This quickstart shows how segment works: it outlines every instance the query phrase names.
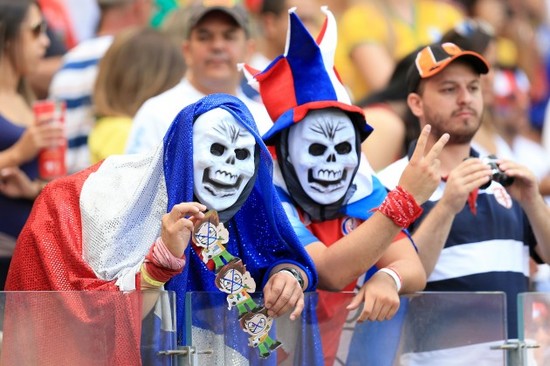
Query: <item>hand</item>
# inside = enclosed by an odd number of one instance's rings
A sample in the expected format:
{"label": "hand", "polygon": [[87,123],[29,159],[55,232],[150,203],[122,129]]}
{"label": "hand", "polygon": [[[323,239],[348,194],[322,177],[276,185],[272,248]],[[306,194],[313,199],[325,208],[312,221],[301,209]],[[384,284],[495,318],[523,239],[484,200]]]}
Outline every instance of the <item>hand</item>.
{"label": "hand", "polygon": [[292,308],[294,309],[290,316],[290,320],[295,320],[301,313],[304,307],[304,296],[303,291],[298,282],[291,274],[283,272],[275,272],[269,279],[263,290],[265,307],[268,309],[268,316],[277,317],[283,315]]}
{"label": "hand", "polygon": [[445,190],[439,204],[445,205],[452,213],[457,214],[462,210],[470,192],[489,181],[491,174],[491,170],[489,166],[477,158],[468,158],[451,171],[447,179]]}
{"label": "hand", "polygon": [[509,176],[514,178],[513,184],[505,188],[515,200],[516,199],[522,205],[532,202],[540,197],[538,182],[533,172],[526,167],[509,160],[499,159],[497,161],[499,169]]}
{"label": "hand", "polygon": [[449,139],[449,134],[445,134],[435,143],[427,154],[425,154],[426,146],[431,129],[431,125],[426,125],[421,132],[412,156],[407,166],[401,176],[398,185],[411,194],[419,205],[425,202],[432,194],[437,187],[441,179],[441,175],[439,170],[440,166],[440,162],[438,158],[445,145]]}
{"label": "hand", "polygon": [[176,258],[181,258],[188,245],[194,229],[194,225],[197,220],[204,218],[204,212],[207,209],[205,205],[195,202],[186,202],[175,205],[169,213],[163,215],[162,220],[161,237],[165,245]]}
{"label": "hand", "polygon": [[0,192],[5,195],[12,198],[23,198],[32,200],[36,198],[40,192],[43,184],[39,181],[31,181],[27,175],[20,169],[16,167],[8,167],[0,170]]}
{"label": "hand", "polygon": [[355,310],[363,303],[363,309],[357,321],[362,322],[366,320],[377,321],[389,320],[395,315],[399,308],[400,304],[400,300],[394,280],[388,275],[382,272],[377,272],[362,286],[360,290],[355,296],[347,307],[347,310]]}
{"label": "hand", "polygon": [[59,122],[52,122],[42,123],[40,121],[35,125],[29,126],[23,133],[20,139],[14,145],[15,152],[18,158],[17,164],[21,164],[30,160],[37,156],[40,149],[47,147],[57,146],[64,143],[64,134],[63,125]]}

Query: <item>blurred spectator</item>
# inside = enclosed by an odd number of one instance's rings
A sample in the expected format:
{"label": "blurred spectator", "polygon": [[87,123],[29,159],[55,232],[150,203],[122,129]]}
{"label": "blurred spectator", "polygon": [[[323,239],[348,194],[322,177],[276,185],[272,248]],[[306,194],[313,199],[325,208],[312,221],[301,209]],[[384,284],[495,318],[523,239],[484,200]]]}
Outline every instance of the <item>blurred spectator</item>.
{"label": "blurred spectator", "polygon": [[[50,43],[45,33],[45,22],[35,0],[0,0],[0,91],[0,150],[0,291],[3,288],[11,256],[18,236],[29,215],[34,199],[44,184],[38,180],[38,165],[36,157],[40,148],[58,142],[63,136],[61,127],[57,125],[35,125],[32,109],[33,94],[25,79],[35,69]],[[13,182],[24,179],[30,189],[21,194],[18,190],[14,190]]]}
{"label": "blurred spectator", "polygon": [[[249,6],[249,9],[253,17],[255,25],[254,39],[256,52],[252,55],[248,64],[254,68],[260,70],[265,69],[272,60],[285,52],[287,28],[288,28],[288,10],[296,6],[296,12],[304,24],[311,34],[318,34],[322,23],[322,18],[319,5],[317,0],[263,0],[256,2],[256,7]],[[242,78],[242,87],[247,96],[259,101],[260,99],[259,94],[251,87],[246,82],[246,78]]]}
{"label": "blurred spectator", "polygon": [[362,151],[367,156],[372,167],[375,171],[379,171],[391,163],[404,156],[410,142],[416,138],[420,132],[417,118],[411,112],[407,105],[407,94],[406,75],[409,68],[414,62],[419,48],[407,55],[398,62],[387,86],[383,89],[369,95],[358,103],[364,110],[367,121],[374,129],[370,137],[362,143]]}
{"label": "blurred spectator", "polygon": [[100,16],[100,11],[97,0],[64,0],[71,19],[73,20],[74,33],[78,43],[95,37],[98,27]]}
{"label": "blurred spectator", "polygon": [[47,23],[46,32],[46,36],[50,39],[50,43],[43,58],[39,62],[37,66],[28,76],[28,80],[32,88],[34,93],[38,99],[43,99],[47,98],[51,81],[54,75],[60,68],[63,62],[63,57],[67,50],[65,46],[56,33],[51,28]]}
{"label": "blurred spectator", "polygon": [[38,0],[38,4],[45,18],[47,25],[46,33],[50,40],[50,44],[47,49],[44,57],[40,60],[39,64],[36,68],[29,76],[29,82],[38,99],[45,99],[48,95],[49,87],[54,74],[62,65],[62,58],[67,50],[75,46],[77,41],[74,34],[73,23],[64,0]]}
{"label": "blurred spectator", "polygon": [[151,0],[97,0],[101,11],[101,17],[96,37],[80,43],[66,54],[62,68],[55,74],[50,87],[50,95],[52,99],[65,101],[67,106],[66,120],[66,129],[68,142],[67,157],[67,169],[70,174],[90,165],[89,149],[87,143],[88,135],[95,121],[91,97],[97,73],[98,62],[111,44],[114,35],[123,30],[135,26],[142,26],[148,24],[151,12]]}
{"label": "blurred spectator", "polygon": [[494,84],[494,124],[504,143],[498,145],[497,156],[503,156],[508,153],[511,155],[510,159],[528,167],[535,175],[539,184],[540,193],[550,202],[550,161],[548,157],[548,151],[538,142],[529,137],[531,128],[529,120],[529,91],[530,85],[526,74],[518,67],[501,68],[496,69]]}
{"label": "blurred spectator", "polygon": [[260,6],[254,14],[254,18],[257,26],[255,37],[257,51],[250,60],[250,66],[259,69],[264,69],[274,59],[278,56],[284,53],[287,39],[288,17],[288,10],[296,6],[296,12],[308,30],[313,34],[318,34],[322,23],[322,17],[317,0],[264,0],[259,2]]}
{"label": "blurred spectator", "polygon": [[548,52],[539,46],[544,45],[539,38],[543,35],[538,31],[548,27],[545,8],[544,0],[530,0],[526,1],[508,0],[457,0],[463,5],[465,10],[470,16],[486,20],[493,26],[497,38],[498,64],[510,67],[517,66],[525,72],[531,84],[530,93],[531,104],[530,111],[530,124],[534,127],[530,132],[531,138],[539,140],[544,118],[544,109],[550,94],[550,81],[544,54]]}
{"label": "blurred spectator", "polygon": [[529,92],[530,84],[526,74],[519,67],[509,68],[501,68],[496,68],[494,82],[494,123],[497,130],[512,153],[512,159],[516,160],[517,162],[530,168],[533,172],[539,181],[550,175],[550,162],[548,158],[547,153],[540,144],[528,138],[523,134],[530,129],[529,114]]}
{"label": "blurred spectator", "polygon": [[178,48],[182,49],[182,46],[186,39],[187,22],[186,19],[188,18],[187,11],[187,7],[177,7],[167,14],[160,27],[164,34],[168,36],[174,43]]}
{"label": "blurred spectator", "polygon": [[98,73],[93,95],[96,115],[99,117],[89,136],[89,144],[91,156],[91,163],[95,163],[113,154],[120,154],[124,152],[133,117],[144,101],[176,85],[184,75],[185,65],[181,51],[162,33],[151,28],[141,28],[124,31],[116,36],[112,44],[100,62]]}
{"label": "blurred spectator", "polygon": [[73,19],[72,19],[66,4],[65,0],[38,0],[38,3],[47,21],[49,26],[57,37],[64,45],[67,50],[73,47],[77,44],[77,40],[73,26]]}
{"label": "blurred spectator", "polygon": [[385,86],[389,79],[397,61],[416,48],[425,44],[438,41],[443,33],[457,24],[464,17],[458,8],[449,2],[429,0],[362,0],[351,6],[343,14],[340,20],[336,65],[344,82],[351,90],[353,97],[358,100]]}
{"label": "blurred spectator", "polygon": [[252,51],[252,42],[250,38],[250,30],[249,17],[245,9],[240,4],[227,6],[227,1],[211,1],[206,5],[200,4],[187,6],[183,12],[185,16],[181,19],[185,40],[182,45],[183,53],[187,67],[185,76],[179,84],[165,92],[146,101],[135,116],[126,149],[130,153],[145,152],[156,147],[165,135],[170,123],[183,107],[196,101],[206,95],[214,93],[224,93],[234,95],[241,99],[251,112],[262,134],[273,124],[263,105],[247,97],[239,86],[243,74],[237,68],[238,64],[247,61]]}

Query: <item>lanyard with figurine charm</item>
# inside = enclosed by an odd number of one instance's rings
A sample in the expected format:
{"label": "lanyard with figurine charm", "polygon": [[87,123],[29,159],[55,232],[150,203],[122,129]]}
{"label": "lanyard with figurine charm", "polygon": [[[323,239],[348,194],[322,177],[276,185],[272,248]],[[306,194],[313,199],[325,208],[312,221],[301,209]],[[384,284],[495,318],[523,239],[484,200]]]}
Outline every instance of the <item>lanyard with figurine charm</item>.
{"label": "lanyard with figurine charm", "polygon": [[225,245],[228,241],[229,234],[223,223],[219,222],[217,211],[211,210],[206,213],[203,219],[196,223],[192,239],[194,244],[198,247],[204,263],[213,262],[216,275],[215,284],[218,289],[227,294],[228,309],[237,308],[241,329],[250,335],[249,340],[249,346],[258,347],[261,358],[267,358],[272,351],[280,347],[282,343],[271,338],[269,334],[274,319],[267,315],[267,309],[254,301],[249,294],[256,290],[256,284],[240,258],[234,256],[226,250]]}

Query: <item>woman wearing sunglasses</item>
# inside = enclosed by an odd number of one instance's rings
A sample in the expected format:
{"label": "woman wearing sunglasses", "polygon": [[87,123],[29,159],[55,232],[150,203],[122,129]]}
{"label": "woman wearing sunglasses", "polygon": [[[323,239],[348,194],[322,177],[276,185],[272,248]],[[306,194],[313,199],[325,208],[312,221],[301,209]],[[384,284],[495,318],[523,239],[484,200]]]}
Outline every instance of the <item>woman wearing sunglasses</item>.
{"label": "woman wearing sunglasses", "polygon": [[58,143],[63,137],[62,127],[58,124],[40,124],[35,122],[32,109],[32,103],[35,99],[25,78],[36,68],[50,42],[45,33],[46,26],[39,8],[34,0],[0,0],[0,290],[3,290],[5,278],[15,242],[30,212],[34,200],[44,183],[38,179],[37,154],[42,147]]}

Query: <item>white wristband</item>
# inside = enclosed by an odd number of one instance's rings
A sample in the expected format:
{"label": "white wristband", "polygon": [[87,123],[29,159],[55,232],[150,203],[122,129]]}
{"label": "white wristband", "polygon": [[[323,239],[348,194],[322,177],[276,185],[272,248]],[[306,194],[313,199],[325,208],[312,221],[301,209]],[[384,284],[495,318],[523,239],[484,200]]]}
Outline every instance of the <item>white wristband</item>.
{"label": "white wristband", "polygon": [[399,292],[402,286],[402,282],[401,278],[397,272],[394,269],[385,267],[387,268],[382,268],[377,271],[379,272],[383,272],[389,275],[394,281],[396,285],[397,291],[398,292]]}
{"label": "white wristband", "polygon": [[301,277],[298,271],[294,269],[290,268],[284,268],[280,270],[279,269],[278,273],[285,273],[293,277],[298,283],[301,289],[302,288],[303,290],[303,286],[304,284],[302,279],[301,281]]}

